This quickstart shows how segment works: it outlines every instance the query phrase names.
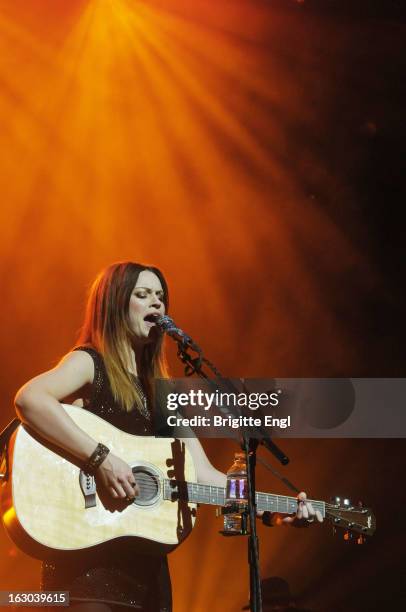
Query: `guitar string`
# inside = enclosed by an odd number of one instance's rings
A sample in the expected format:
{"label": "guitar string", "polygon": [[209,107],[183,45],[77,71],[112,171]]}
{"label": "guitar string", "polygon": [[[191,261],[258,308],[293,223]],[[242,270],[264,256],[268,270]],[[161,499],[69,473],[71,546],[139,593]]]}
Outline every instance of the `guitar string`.
{"label": "guitar string", "polygon": [[[167,479],[159,479],[160,484],[167,485],[173,488],[172,484],[178,486],[186,485],[188,489],[194,486],[198,487],[200,491],[191,491],[192,495],[194,493],[201,496],[207,496],[212,497],[225,494],[225,489],[216,485],[205,485],[197,483]],[[152,491],[157,489],[157,485],[156,482],[151,482],[152,478],[148,476],[137,475],[136,481],[143,486],[144,490],[148,490]],[[297,499],[289,496],[281,496],[277,494],[271,494],[260,492],[256,492],[257,496],[276,499],[278,503],[281,501],[289,503],[297,503]],[[338,509],[336,505],[317,500],[308,500],[312,503],[321,506],[324,504],[326,508]],[[360,507],[359,511],[366,510],[361,508]],[[358,510],[356,507],[354,510]]]}
{"label": "guitar string", "polygon": [[[195,486],[199,487],[200,491],[194,493],[208,494],[212,497],[214,493],[219,494],[225,494],[225,488],[219,487],[216,485],[205,485],[198,483],[183,481],[179,481],[168,479],[158,479],[161,484],[172,486],[172,484],[177,486],[181,485],[186,486],[189,488]],[[153,478],[147,476],[137,475],[136,481],[145,487],[153,490],[157,488],[157,484],[151,481]],[[274,498],[294,503],[298,502],[296,498],[288,496],[281,496],[277,494],[259,492],[255,492],[257,496],[262,496]],[[313,503],[320,504],[324,504],[325,502],[317,500],[308,500]]]}
{"label": "guitar string", "polygon": [[[215,494],[220,495],[225,494],[225,488],[219,487],[216,485],[205,485],[198,483],[183,481],[179,481],[168,479],[164,479],[160,478],[159,481],[161,485],[173,487],[175,485],[187,486],[188,489],[192,487],[198,487],[200,491],[192,491],[192,493],[213,497]],[[278,502],[281,501],[295,503],[298,500],[294,497],[262,492],[256,492],[256,495],[268,498],[276,498]],[[157,486],[156,482],[150,482],[155,479],[148,476],[144,476],[140,474],[136,479],[145,489],[156,490]],[[329,509],[339,509],[346,510],[347,508],[319,500],[307,500],[314,504],[323,505]],[[351,506],[348,510],[350,510],[364,513],[368,509],[365,507],[359,507]]]}
{"label": "guitar string", "polygon": [[[212,497],[214,493],[219,494],[225,494],[225,488],[219,487],[216,485],[205,485],[197,483],[182,481],[177,481],[169,479],[160,479],[160,483],[165,485],[166,484],[170,486],[175,485],[187,486],[188,488],[196,486],[201,490],[194,493],[208,494]],[[257,496],[263,496],[291,502],[297,502],[296,498],[288,496],[281,496],[277,494],[259,492],[255,492]],[[156,489],[157,485],[151,481],[151,477],[145,476],[137,476],[136,481],[146,487],[152,489]],[[314,503],[321,504],[326,503],[318,500],[308,500]]]}
{"label": "guitar string", "polygon": [[[160,477],[159,482],[163,486],[165,494],[165,487],[169,486],[171,490],[173,488],[171,483],[178,485],[186,485],[189,493],[197,495],[197,499],[202,499],[203,501],[207,499],[212,499],[220,494],[225,495],[225,490],[215,485],[203,485],[196,483],[190,483],[183,481],[175,481],[168,479],[161,479]],[[136,480],[142,487],[144,492],[153,492],[157,491],[158,487],[156,483],[151,483],[151,478],[147,476],[143,476],[139,475]],[[258,492],[255,495],[260,496],[275,498],[278,506],[279,506],[280,498],[281,497],[285,505],[288,507],[297,503],[296,498],[284,496],[279,496],[276,494],[270,494]],[[334,505],[313,499],[312,503],[316,508],[325,506],[325,510],[334,509],[341,509]],[[355,508],[351,511],[357,511],[364,514],[366,513],[366,508],[361,508],[359,509]],[[189,489],[194,486],[198,486],[201,491],[190,491]],[[267,500],[262,500],[258,499],[258,501],[269,501]],[[217,503],[221,503],[219,499]]]}
{"label": "guitar string", "polygon": [[[216,485],[205,485],[197,483],[182,481],[177,481],[169,479],[160,479],[161,484],[172,486],[172,483],[177,486],[181,485],[186,486],[189,488],[195,486],[199,487],[200,491],[194,493],[208,494],[213,497],[213,493],[220,494],[225,494],[225,488],[219,487]],[[137,476],[136,481],[145,487],[149,487],[151,489],[156,489],[157,487],[156,483],[151,482],[152,478],[147,476],[143,476]],[[273,497],[294,502],[297,502],[296,498],[287,496],[280,496],[277,494],[269,494],[260,492],[256,492],[257,496],[262,495],[262,496]],[[319,504],[324,502],[315,502]]]}
{"label": "guitar string", "polygon": [[[224,500],[224,494],[219,497],[213,492],[208,491],[202,492],[194,492],[189,489],[188,492],[190,502],[202,500],[202,502],[206,500],[209,501],[213,500],[215,504],[221,505]],[[293,498],[287,502],[284,499],[282,506],[288,508],[297,506],[297,501]],[[143,485],[142,492],[151,493],[157,492],[157,487],[153,486]],[[313,502],[313,506],[317,509],[323,509],[323,502]],[[265,506],[272,506],[272,500],[270,504],[267,500],[256,499],[259,503],[263,502]],[[170,495],[171,491],[174,494],[178,493],[177,491],[170,489],[163,492]],[[278,508],[281,504],[280,501],[276,499],[276,505]]]}
{"label": "guitar string", "polygon": [[[171,482],[177,486],[182,485],[186,485],[188,489],[194,486],[198,486],[201,491],[187,491],[201,498],[207,498],[211,499],[217,495],[225,495],[225,489],[218,487],[215,485],[204,485],[196,483],[181,481],[173,481],[169,479],[159,479],[160,484],[164,486],[167,485],[172,488]],[[293,505],[297,503],[297,498],[285,496],[280,496],[277,494],[271,494],[256,492],[257,497],[262,496],[276,499],[277,504],[278,506],[281,501],[289,507],[289,504]],[[151,477],[138,475],[136,481],[142,486],[144,491],[152,492],[157,490],[157,484],[151,482]],[[327,503],[317,500],[310,500],[312,504],[322,508],[323,504],[327,507]],[[257,501],[269,501],[267,500],[259,500]]]}
{"label": "guitar string", "polygon": [[[150,483],[150,478],[146,476],[137,478],[138,482],[142,482],[143,490],[153,492],[157,490],[157,486]],[[214,497],[213,491],[193,492],[188,490],[188,493],[197,494],[199,500],[200,499],[206,500],[206,498],[211,499]],[[315,500],[312,502],[316,509],[325,505],[325,509],[337,509],[336,506],[320,501]],[[289,501],[292,506],[297,502],[296,498],[283,496],[282,498],[285,504],[289,507]],[[276,498],[277,504],[278,506],[279,504],[278,494],[270,494],[257,492],[257,496],[262,495]],[[165,486],[179,481],[171,481],[170,479],[159,479],[159,482]],[[197,483],[186,483],[188,487],[188,489]],[[210,488],[210,485],[198,485],[200,487]],[[218,493],[222,488],[218,487],[215,493]],[[182,485],[185,481],[180,481]],[[223,489],[221,493],[225,493]],[[220,503],[219,499],[217,503]],[[354,509],[355,512],[357,509]],[[360,508],[359,512],[361,512]]]}
{"label": "guitar string", "polygon": [[[159,479],[160,483],[171,485],[178,485],[190,487],[197,486],[203,492],[208,492],[212,493],[214,488],[214,492],[219,493],[225,493],[225,488],[214,485],[203,485],[203,484],[185,481],[179,481],[168,479]],[[148,476],[137,475],[136,481],[141,483],[145,486],[150,486],[152,489],[156,489],[157,485],[153,482],[150,482],[155,479]],[[280,499],[292,501],[296,502],[298,500],[294,497],[280,495],[276,494],[259,492],[257,490],[256,495],[259,496],[274,497]],[[316,500],[308,500],[314,503],[324,503],[324,502]]]}

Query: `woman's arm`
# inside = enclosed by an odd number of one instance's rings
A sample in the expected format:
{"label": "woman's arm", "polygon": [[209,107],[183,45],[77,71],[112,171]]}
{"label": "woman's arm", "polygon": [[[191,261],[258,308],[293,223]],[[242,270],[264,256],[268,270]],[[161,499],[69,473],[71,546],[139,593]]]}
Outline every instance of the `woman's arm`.
{"label": "woman's arm", "polygon": [[[197,483],[210,485],[226,487],[227,475],[219,471],[211,464],[200,442],[197,438],[181,438],[186,445],[191,454],[196,467],[197,477]],[[296,527],[305,525],[308,521],[312,522],[315,518],[317,522],[322,522],[323,519],[319,511],[315,511],[311,503],[306,500],[306,493],[302,492],[298,496],[298,509],[295,516],[286,516],[268,512],[265,523],[270,525],[274,519],[274,525],[290,525]],[[258,511],[257,515],[260,517],[266,513]]]}
{"label": "woman's arm", "polygon": [[[42,437],[58,447],[66,451],[83,462],[87,461],[96,448],[99,441],[77,426],[68,414],[61,408],[60,401],[78,391],[87,384],[93,382],[94,372],[94,363],[90,355],[84,351],[74,351],[65,356],[56,367],[32,379],[18,391],[15,400],[16,410],[19,417]],[[97,470],[100,483],[113,498],[129,498],[133,499],[137,491],[133,474],[130,466],[120,458],[109,453]]]}
{"label": "woman's arm", "polygon": [[60,400],[72,394],[93,381],[94,371],[93,359],[85,351],[75,351],[65,356],[56,367],[34,378],[24,385],[18,392],[15,399],[16,410],[20,419],[44,438],[78,458],[79,460],[84,461],[92,454],[98,442],[77,426],[67,413],[61,408]]}
{"label": "woman's arm", "polygon": [[85,351],[75,351],[65,356],[56,367],[34,378],[24,385],[18,392],[15,399],[16,410],[20,419],[27,424],[44,438],[73,455],[82,461],[86,460],[93,452],[98,442],[78,427],[65,411],[60,407],[60,400],[72,394],[93,381],[94,371],[93,359]]}
{"label": "woman's arm", "polygon": [[203,484],[226,487],[226,475],[215,468],[210,462],[200,442],[197,438],[182,438],[181,441],[184,442],[187,448],[191,454],[195,465],[197,478],[198,483]]}

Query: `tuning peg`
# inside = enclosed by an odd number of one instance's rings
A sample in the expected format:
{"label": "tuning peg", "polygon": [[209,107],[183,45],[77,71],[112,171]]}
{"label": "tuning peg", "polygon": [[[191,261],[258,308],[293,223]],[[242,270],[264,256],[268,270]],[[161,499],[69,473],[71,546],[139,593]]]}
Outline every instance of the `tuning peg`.
{"label": "tuning peg", "polygon": [[339,506],[343,508],[348,509],[352,507],[352,504],[350,499],[346,497],[334,496],[332,498],[331,496],[331,501],[334,505]]}
{"label": "tuning peg", "polygon": [[366,538],[364,535],[360,534],[356,534],[348,530],[346,530],[343,535],[343,538],[346,542],[350,542],[355,544],[360,545],[364,544],[366,542]]}

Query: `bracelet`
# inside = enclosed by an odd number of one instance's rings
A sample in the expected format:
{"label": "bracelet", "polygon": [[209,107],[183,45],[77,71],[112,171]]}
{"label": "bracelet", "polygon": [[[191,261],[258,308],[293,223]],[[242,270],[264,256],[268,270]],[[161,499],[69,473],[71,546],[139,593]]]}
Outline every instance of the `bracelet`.
{"label": "bracelet", "polygon": [[84,467],[84,471],[89,474],[93,473],[101,464],[110,452],[110,449],[103,444],[99,442],[96,448],[87,461]]}

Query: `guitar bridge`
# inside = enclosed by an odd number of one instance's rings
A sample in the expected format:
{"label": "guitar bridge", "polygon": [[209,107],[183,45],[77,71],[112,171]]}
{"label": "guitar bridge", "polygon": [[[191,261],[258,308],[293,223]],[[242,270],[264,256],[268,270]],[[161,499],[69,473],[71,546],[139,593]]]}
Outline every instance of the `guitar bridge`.
{"label": "guitar bridge", "polygon": [[80,470],[79,477],[79,481],[80,487],[85,499],[85,509],[97,506],[96,505],[96,484],[94,476],[87,474],[82,470]]}

